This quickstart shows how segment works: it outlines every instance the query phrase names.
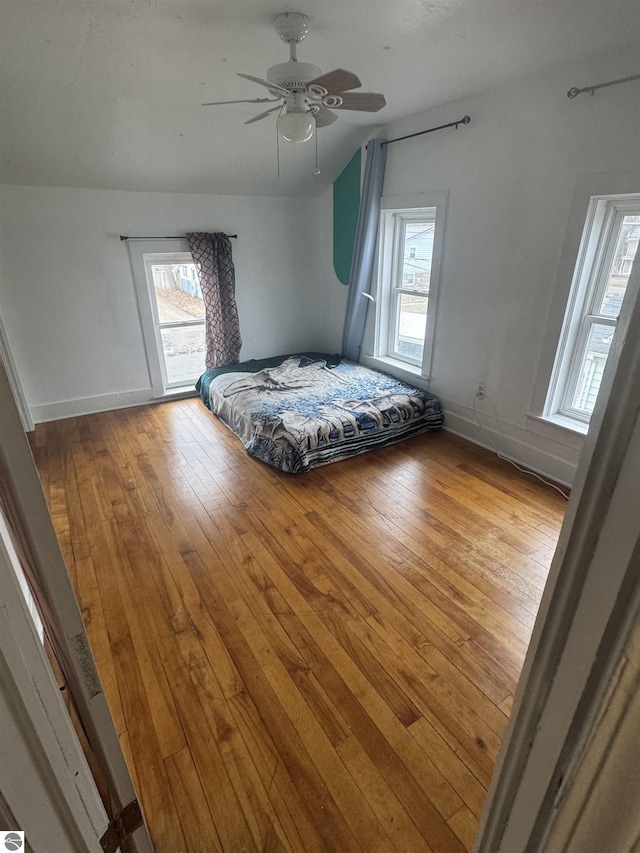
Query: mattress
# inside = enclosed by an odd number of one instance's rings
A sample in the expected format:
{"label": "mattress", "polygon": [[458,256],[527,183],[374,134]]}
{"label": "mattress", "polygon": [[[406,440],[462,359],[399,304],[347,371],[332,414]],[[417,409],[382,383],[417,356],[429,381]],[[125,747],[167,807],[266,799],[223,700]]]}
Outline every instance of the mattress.
{"label": "mattress", "polygon": [[440,427],[444,419],[441,405],[437,397],[385,374],[325,353],[301,353],[249,361],[206,371],[196,386],[204,403],[241,441],[252,456],[285,472],[300,473]]}

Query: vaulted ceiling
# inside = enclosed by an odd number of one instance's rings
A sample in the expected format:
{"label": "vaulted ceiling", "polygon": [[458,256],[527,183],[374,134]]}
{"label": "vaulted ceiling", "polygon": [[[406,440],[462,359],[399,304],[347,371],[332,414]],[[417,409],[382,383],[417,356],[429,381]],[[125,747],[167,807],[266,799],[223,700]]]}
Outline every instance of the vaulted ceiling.
{"label": "vaulted ceiling", "polygon": [[[292,0],[101,0],[0,0],[0,181],[12,183],[159,191],[259,195],[317,194],[326,188],[370,130],[400,118],[510,80],[514,82],[537,71],[631,45],[639,38],[640,16],[638,0]],[[314,175],[314,144],[280,145],[281,176],[277,177],[275,116],[245,127],[243,123],[264,108],[257,103],[202,108],[203,101],[260,97],[268,91],[235,75],[242,72],[264,77],[269,66],[288,60],[288,49],[273,30],[272,19],[282,11],[300,11],[310,16],[310,34],[298,48],[299,59],[319,65],[323,72],[342,67],[357,73],[365,90],[385,93],[388,105],[378,114],[342,112],[334,125],[318,130],[321,175]]]}

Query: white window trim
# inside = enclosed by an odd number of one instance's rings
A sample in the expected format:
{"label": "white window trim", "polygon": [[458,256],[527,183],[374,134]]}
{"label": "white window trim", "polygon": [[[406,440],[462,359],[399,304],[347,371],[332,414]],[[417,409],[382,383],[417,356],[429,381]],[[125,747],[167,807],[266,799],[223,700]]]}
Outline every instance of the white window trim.
{"label": "white window trim", "polygon": [[550,413],[547,402],[564,324],[564,319],[568,306],[577,263],[583,243],[583,238],[590,202],[593,197],[627,197],[640,193],[640,169],[620,172],[590,174],[579,177],[573,196],[551,304],[527,417],[527,428],[537,433],[548,435],[548,429],[555,430],[557,436],[567,436],[571,433],[578,437],[586,433],[589,424]]}
{"label": "white window trim", "polygon": [[[444,241],[444,234],[448,192],[434,192],[419,195],[401,196],[386,196],[381,199],[381,220],[378,244],[376,279],[376,312],[374,336],[374,357],[370,360],[385,369],[391,367],[428,380],[431,374],[437,314],[438,297]],[[385,227],[385,220],[390,212],[414,220],[421,218],[415,212],[425,210],[434,211],[429,220],[435,215],[435,227],[429,293],[429,302],[422,362],[418,363],[389,352],[390,329],[392,318],[389,310],[394,250],[395,228]]]}
{"label": "white window trim", "polygon": [[138,308],[150,380],[153,396],[157,399],[180,395],[186,390],[194,394],[194,387],[190,384],[186,386],[167,382],[164,365],[160,356],[157,322],[155,299],[151,298],[148,271],[148,265],[155,263],[193,263],[187,239],[166,241],[141,241],[134,244],[128,244],[130,254]]}
{"label": "white window trim", "polygon": [[147,287],[147,294],[153,315],[154,336],[156,343],[156,349],[163,385],[163,391],[171,391],[185,386],[183,382],[171,382],[168,377],[165,360],[159,354],[163,350],[162,329],[169,328],[181,328],[189,326],[204,326],[204,318],[191,321],[178,321],[173,323],[161,322],[158,315],[157,301],[152,291],[153,281],[152,266],[173,264],[178,265],[193,264],[193,259],[190,252],[156,253],[145,253],[143,257]]}
{"label": "white window trim", "polygon": [[591,416],[571,405],[583,364],[584,347],[591,328],[595,325],[608,325],[615,331],[618,319],[597,313],[594,306],[600,304],[607,282],[607,273],[611,266],[616,246],[620,223],[624,215],[638,210],[638,199],[629,195],[595,196],[590,201],[564,319],[562,331],[543,415],[557,423],[575,422],[588,426]]}
{"label": "white window trim", "polygon": [[[379,340],[380,355],[421,367],[423,359],[415,359],[398,352],[396,348],[400,318],[400,302],[402,295],[410,295],[430,299],[430,290],[418,290],[413,287],[405,286],[403,271],[406,258],[403,249],[406,238],[406,223],[418,223],[433,224],[435,234],[437,212],[435,208],[419,208],[419,214],[412,210],[398,210],[382,211],[381,220],[381,229],[393,231],[391,257],[387,257],[388,262],[383,269],[384,281],[383,285],[385,309],[380,302],[380,309],[383,316],[383,324],[386,328],[386,346]],[[425,341],[427,336],[425,330]]]}

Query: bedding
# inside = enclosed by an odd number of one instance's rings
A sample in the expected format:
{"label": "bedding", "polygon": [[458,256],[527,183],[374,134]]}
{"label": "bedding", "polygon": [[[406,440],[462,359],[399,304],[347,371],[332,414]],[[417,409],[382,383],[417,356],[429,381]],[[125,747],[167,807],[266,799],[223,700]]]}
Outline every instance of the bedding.
{"label": "bedding", "polygon": [[204,403],[242,442],[251,455],[285,472],[299,473],[440,427],[444,419],[440,402],[432,395],[378,371],[324,353],[301,353],[239,363],[204,372],[196,387]]}

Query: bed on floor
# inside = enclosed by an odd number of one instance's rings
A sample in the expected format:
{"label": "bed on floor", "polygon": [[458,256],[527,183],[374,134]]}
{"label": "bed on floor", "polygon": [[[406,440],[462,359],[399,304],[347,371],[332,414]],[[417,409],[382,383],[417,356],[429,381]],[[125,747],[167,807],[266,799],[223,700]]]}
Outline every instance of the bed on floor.
{"label": "bed on floor", "polygon": [[204,403],[242,442],[251,455],[285,472],[298,473],[383,446],[441,426],[444,420],[441,405],[436,397],[385,374],[328,354],[318,353],[302,353],[244,362],[206,371],[199,380],[196,387]]}

